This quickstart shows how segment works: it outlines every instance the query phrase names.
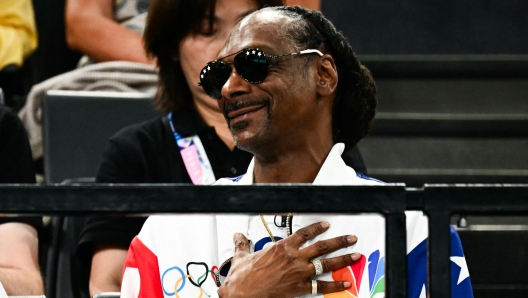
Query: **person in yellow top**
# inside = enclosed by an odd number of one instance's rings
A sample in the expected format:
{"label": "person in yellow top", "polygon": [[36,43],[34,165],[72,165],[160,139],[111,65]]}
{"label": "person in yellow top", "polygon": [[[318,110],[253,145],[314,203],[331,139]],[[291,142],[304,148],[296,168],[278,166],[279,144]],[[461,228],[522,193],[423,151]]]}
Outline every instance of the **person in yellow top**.
{"label": "person in yellow top", "polygon": [[31,0],[0,0],[0,71],[9,65],[14,65],[18,67],[22,66],[24,61],[37,47],[37,33],[35,23],[33,8]]}

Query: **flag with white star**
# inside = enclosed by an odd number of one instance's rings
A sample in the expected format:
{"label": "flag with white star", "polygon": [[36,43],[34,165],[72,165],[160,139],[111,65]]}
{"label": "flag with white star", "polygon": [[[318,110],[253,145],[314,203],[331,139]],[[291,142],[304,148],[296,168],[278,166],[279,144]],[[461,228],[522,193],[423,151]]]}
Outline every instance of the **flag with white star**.
{"label": "flag with white star", "polygon": [[[450,247],[451,273],[451,298],[473,298],[473,293],[467,264],[464,255],[461,242],[457,232],[451,227],[450,235],[451,241]],[[425,239],[408,254],[408,298],[426,298],[428,289],[427,282],[427,239]]]}

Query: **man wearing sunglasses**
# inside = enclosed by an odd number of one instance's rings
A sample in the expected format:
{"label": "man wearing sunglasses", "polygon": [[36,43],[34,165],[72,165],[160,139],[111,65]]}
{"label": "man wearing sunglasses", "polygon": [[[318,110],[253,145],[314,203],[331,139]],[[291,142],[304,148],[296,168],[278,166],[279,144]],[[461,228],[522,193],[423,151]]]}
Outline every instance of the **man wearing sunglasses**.
{"label": "man wearing sunglasses", "polygon": [[[370,73],[358,60],[345,39],[322,14],[297,7],[275,7],[260,10],[243,19],[232,31],[217,60],[208,63],[200,73],[200,84],[210,97],[217,99],[237,146],[252,153],[254,157],[244,176],[216,181],[216,185],[249,185],[257,183],[310,183],[316,185],[381,185],[381,182],[358,173],[344,163],[341,154],[355,146],[367,133],[374,117],[376,105],[376,88]],[[164,296],[200,297],[204,294],[213,297],[296,297],[306,295],[321,297],[384,297],[385,224],[381,215],[318,215],[280,214],[274,215],[237,215],[151,216],[132,243],[127,259],[122,288],[122,297],[160,297]],[[421,212],[407,212],[407,234],[409,269],[409,298],[427,297],[426,249],[427,221]],[[459,240],[453,231],[452,244],[455,248],[457,268],[452,297],[472,297],[471,286]]]}

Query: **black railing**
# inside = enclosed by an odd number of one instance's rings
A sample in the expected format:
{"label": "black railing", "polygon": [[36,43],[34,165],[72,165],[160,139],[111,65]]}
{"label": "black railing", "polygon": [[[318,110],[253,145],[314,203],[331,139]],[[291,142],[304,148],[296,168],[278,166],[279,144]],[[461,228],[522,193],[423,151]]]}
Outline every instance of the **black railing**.
{"label": "black railing", "polygon": [[459,185],[455,186],[443,185],[426,185],[423,190],[423,210],[429,218],[429,238],[428,242],[429,256],[430,288],[431,297],[450,297],[450,266],[449,261],[450,251],[449,240],[450,242],[449,232],[450,216],[456,213],[495,215],[528,215],[528,185]]}
{"label": "black railing", "polygon": [[387,278],[386,291],[387,297],[406,297],[406,237],[405,210],[422,210],[429,218],[429,243],[430,297],[450,297],[450,286],[449,253],[450,243],[449,230],[450,218],[453,213],[508,215],[528,215],[528,185],[426,185],[422,188],[406,188],[402,185],[372,186],[335,186],[285,185],[232,186],[147,185],[130,185],[52,185],[48,186],[12,185],[0,186],[0,213],[82,215],[97,214],[152,213],[270,213],[285,212],[308,213],[345,213],[372,212],[384,214],[386,221],[386,255],[387,261],[386,274]]}

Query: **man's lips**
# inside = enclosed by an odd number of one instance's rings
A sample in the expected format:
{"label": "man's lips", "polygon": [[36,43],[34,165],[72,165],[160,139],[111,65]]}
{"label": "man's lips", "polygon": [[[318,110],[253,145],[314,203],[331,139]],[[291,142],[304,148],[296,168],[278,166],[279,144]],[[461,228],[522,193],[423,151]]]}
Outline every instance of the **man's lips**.
{"label": "man's lips", "polygon": [[234,120],[234,119],[242,116],[259,110],[265,107],[267,105],[265,104],[261,104],[257,105],[241,108],[234,111],[229,112],[227,115],[229,120]]}

